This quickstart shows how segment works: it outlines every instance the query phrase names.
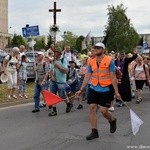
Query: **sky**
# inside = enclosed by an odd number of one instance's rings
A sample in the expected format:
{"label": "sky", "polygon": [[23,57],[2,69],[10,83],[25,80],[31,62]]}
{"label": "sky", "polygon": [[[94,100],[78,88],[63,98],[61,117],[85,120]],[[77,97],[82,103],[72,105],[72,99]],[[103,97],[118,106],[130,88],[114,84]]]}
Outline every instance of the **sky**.
{"label": "sky", "polygon": [[[108,5],[118,6],[116,5],[124,4],[124,8],[127,8],[126,13],[127,17],[131,19],[133,26],[139,34],[143,34],[150,33],[150,16],[149,18],[150,10],[149,8],[150,4],[150,0],[122,0],[55,0],[57,3],[57,9],[61,9],[61,12],[57,12],[57,24],[59,27],[60,31],[57,35],[57,40],[61,40],[61,35],[63,35],[65,31],[70,31],[74,34],[79,36],[81,35],[86,36],[90,31],[92,36],[97,37],[104,36],[105,25],[107,25],[108,17],[107,12],[108,14]],[[40,35],[48,35],[50,26],[53,25],[53,14],[48,9],[53,9],[53,5],[54,1],[52,0],[8,0],[8,13],[9,23],[8,28],[9,26],[8,32],[14,34],[22,35],[22,28],[28,24],[31,26],[39,25],[39,29]]]}

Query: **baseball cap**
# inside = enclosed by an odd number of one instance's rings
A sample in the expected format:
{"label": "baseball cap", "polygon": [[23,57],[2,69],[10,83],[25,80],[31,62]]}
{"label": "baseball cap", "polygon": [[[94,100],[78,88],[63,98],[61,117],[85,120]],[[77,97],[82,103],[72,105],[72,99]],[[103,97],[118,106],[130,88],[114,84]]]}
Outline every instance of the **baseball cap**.
{"label": "baseball cap", "polygon": [[94,49],[98,48],[97,49],[101,48],[105,49],[105,45],[104,44],[99,42],[100,43],[96,43],[94,46]]}
{"label": "baseball cap", "polygon": [[39,55],[43,55],[44,57],[44,52],[39,51],[39,52],[36,53]]}

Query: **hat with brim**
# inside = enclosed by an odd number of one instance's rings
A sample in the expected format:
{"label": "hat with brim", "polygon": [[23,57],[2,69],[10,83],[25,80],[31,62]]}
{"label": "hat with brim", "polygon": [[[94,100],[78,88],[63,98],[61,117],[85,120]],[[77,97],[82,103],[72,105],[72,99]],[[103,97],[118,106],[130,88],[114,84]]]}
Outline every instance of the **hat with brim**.
{"label": "hat with brim", "polygon": [[62,54],[62,50],[61,47],[57,47],[55,50],[55,52]]}
{"label": "hat with brim", "polygon": [[2,73],[0,78],[2,83],[4,83],[8,81],[8,76],[6,74]]}

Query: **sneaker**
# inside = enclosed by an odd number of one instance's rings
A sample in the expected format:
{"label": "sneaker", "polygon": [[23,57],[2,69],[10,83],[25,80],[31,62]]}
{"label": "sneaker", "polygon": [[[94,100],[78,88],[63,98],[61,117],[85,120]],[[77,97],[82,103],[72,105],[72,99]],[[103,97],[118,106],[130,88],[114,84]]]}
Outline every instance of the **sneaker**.
{"label": "sneaker", "polygon": [[99,134],[97,129],[92,129],[92,130],[91,134],[86,137],[86,140],[92,140],[96,138],[99,138]]}
{"label": "sneaker", "polygon": [[16,95],[12,95],[13,98],[16,99],[17,99],[17,96]]}
{"label": "sneaker", "polygon": [[117,127],[116,123],[117,121],[117,119],[115,117],[114,120],[110,122],[109,120],[110,126],[110,133],[114,133],[116,131]]}
{"label": "sneaker", "polygon": [[46,105],[47,104],[43,103],[42,104],[41,103],[39,107],[42,108],[46,107]]}
{"label": "sneaker", "polygon": [[140,99],[136,100],[136,104],[140,104],[138,103],[142,102],[142,98],[138,98]]}
{"label": "sneaker", "polygon": [[109,111],[112,112],[114,111],[114,107],[112,107],[108,108]]}
{"label": "sneaker", "polygon": [[118,102],[117,105],[117,107],[121,107],[125,106],[124,102]]}
{"label": "sneaker", "polygon": [[11,98],[11,95],[8,95],[8,99],[11,100],[12,96]]}
{"label": "sneaker", "polygon": [[57,112],[53,111],[51,112],[50,112],[48,116],[56,116],[57,114]]}
{"label": "sneaker", "polygon": [[83,109],[83,105],[79,104],[77,108],[78,109]]}
{"label": "sneaker", "polygon": [[134,99],[135,97],[135,93],[132,93],[131,98]]}
{"label": "sneaker", "polygon": [[73,106],[73,104],[69,103],[67,103],[66,112],[67,113],[69,113],[71,110]]}
{"label": "sneaker", "polygon": [[33,112],[31,113],[36,113],[41,111],[39,109],[35,109],[31,111]]}

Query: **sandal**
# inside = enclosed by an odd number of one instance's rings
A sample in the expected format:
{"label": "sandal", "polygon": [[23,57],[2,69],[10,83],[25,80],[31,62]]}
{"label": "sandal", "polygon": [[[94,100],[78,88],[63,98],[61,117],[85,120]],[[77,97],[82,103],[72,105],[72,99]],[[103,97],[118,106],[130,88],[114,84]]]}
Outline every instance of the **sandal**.
{"label": "sandal", "polygon": [[141,102],[142,102],[142,98],[140,98],[135,102],[138,104]]}
{"label": "sandal", "polygon": [[23,96],[21,94],[17,95],[21,98],[23,98]]}
{"label": "sandal", "polygon": [[23,97],[27,99],[29,97],[27,95],[23,95],[25,96]]}

